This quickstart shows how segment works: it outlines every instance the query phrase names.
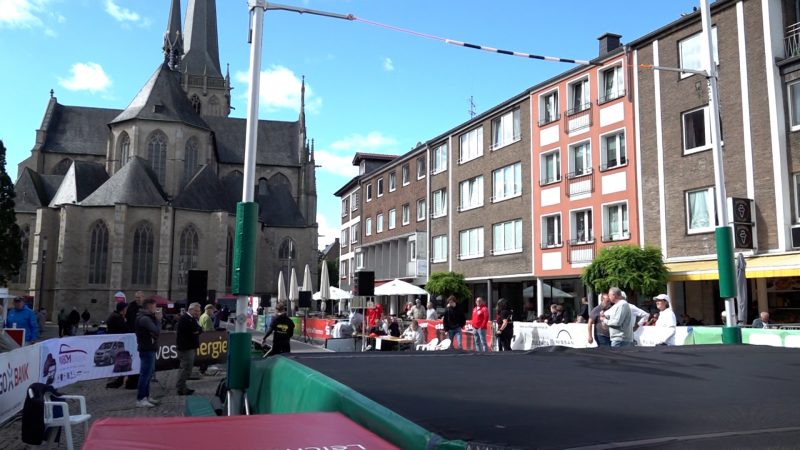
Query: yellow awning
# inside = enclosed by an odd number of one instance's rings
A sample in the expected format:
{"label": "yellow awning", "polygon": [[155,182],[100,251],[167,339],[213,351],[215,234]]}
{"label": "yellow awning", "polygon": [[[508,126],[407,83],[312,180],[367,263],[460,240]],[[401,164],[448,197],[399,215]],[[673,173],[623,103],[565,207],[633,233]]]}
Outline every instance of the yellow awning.
{"label": "yellow awning", "polygon": [[[793,254],[763,255],[745,258],[747,263],[746,278],[766,278],[779,277],[800,276],[800,253]],[[666,263],[669,272],[668,281],[689,281],[718,280],[717,260],[705,261],[699,261]]]}

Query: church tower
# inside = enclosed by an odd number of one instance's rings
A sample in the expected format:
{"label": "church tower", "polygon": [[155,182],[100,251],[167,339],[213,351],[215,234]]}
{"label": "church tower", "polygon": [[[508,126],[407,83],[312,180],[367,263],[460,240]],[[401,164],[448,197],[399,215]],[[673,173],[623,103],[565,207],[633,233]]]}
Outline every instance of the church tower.
{"label": "church tower", "polygon": [[[215,0],[189,0],[184,25],[184,34],[185,54],[182,59],[179,69],[182,73],[182,86],[196,112],[203,116],[211,116],[226,117],[230,115],[230,78],[227,68],[225,76],[222,75],[219,59],[216,6]],[[172,10],[174,11],[179,0],[173,0]],[[170,27],[172,27],[173,16],[171,10],[170,21]]]}
{"label": "church tower", "polygon": [[181,66],[181,61],[184,55],[183,46],[183,38],[181,34],[181,21],[180,0],[172,0],[168,21],[168,25],[164,35],[164,42],[163,46],[164,58],[164,62],[168,64],[169,68],[173,70],[179,70]]}

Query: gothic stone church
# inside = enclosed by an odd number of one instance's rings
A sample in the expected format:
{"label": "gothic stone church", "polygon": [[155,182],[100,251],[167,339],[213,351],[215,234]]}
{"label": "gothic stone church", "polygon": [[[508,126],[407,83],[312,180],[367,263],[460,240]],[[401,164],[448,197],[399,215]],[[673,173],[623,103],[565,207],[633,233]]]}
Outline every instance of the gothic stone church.
{"label": "gothic stone church", "polygon": [[[215,0],[190,0],[182,33],[180,0],[172,1],[164,42],[164,60],[125,110],[62,105],[51,95],[30,157],[20,163],[16,186],[16,218],[24,234],[25,261],[18,276],[8,285],[13,291],[33,296],[54,316],[60,308],[88,307],[95,321],[106,319],[116,291],[124,291],[130,299],[137,290],[179,302],[186,300],[189,269],[207,271],[207,288],[220,296],[230,292],[236,202],[241,200],[246,120],[230,117],[230,77],[220,71]],[[256,289],[262,297],[276,294],[278,273],[282,271],[288,283],[290,268],[295,267],[300,278],[307,263],[316,274],[317,236],[315,167],[313,149],[307,143],[303,106],[295,122],[259,121],[255,196],[260,208],[260,233],[257,252]]]}

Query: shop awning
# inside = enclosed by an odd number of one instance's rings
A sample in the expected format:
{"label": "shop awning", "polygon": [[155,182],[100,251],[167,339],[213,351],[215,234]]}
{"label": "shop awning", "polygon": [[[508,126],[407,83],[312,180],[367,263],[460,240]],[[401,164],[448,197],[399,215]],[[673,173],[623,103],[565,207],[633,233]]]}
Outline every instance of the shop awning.
{"label": "shop awning", "polygon": [[[746,275],[748,279],[757,278],[800,276],[800,254],[764,255],[746,258]],[[665,264],[669,272],[668,281],[689,281],[718,280],[717,260],[707,260],[705,261],[677,262]]]}

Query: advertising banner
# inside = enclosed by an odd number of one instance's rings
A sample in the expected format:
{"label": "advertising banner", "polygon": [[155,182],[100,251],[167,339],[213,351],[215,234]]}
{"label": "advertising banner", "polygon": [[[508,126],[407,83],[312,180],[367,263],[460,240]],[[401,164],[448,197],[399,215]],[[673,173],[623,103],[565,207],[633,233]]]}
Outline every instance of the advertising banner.
{"label": "advertising banner", "polygon": [[8,352],[0,353],[0,423],[4,422],[22,409],[27,389],[30,384],[37,381],[37,375],[40,371],[39,360],[39,343]]}
{"label": "advertising banner", "polygon": [[[195,360],[195,365],[225,363],[227,359],[228,342],[227,331],[215,331],[211,332],[203,332],[200,336],[200,343]],[[159,346],[156,355],[156,371],[176,369],[180,366],[176,344],[176,332],[162,332],[159,336]],[[138,362],[138,352],[136,358]]]}
{"label": "advertising banner", "polygon": [[136,350],[136,339],[134,334],[93,335],[78,336],[47,340],[38,344],[40,350],[39,357],[40,370],[37,377],[42,383],[51,384],[57,388],[79,381],[114,377],[139,372],[139,359]]}

